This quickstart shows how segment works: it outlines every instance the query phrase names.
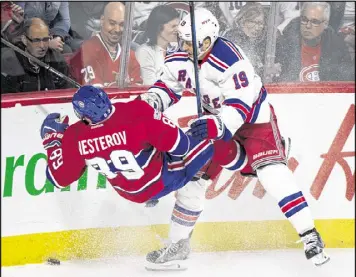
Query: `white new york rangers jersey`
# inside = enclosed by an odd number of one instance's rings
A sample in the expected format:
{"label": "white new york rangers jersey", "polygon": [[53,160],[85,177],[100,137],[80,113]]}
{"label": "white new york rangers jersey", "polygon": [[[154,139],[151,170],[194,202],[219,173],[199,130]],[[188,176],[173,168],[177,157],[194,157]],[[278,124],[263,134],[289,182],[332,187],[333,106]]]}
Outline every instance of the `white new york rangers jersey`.
{"label": "white new york rangers jersey", "polygon": [[[241,125],[245,123],[255,123],[258,117],[262,103],[266,101],[267,93],[262,84],[260,77],[256,74],[252,65],[241,49],[230,41],[223,38],[219,37],[215,43],[212,49],[199,64],[200,66],[199,73],[200,91],[204,107],[212,113],[218,113],[228,130],[234,134]],[[160,95],[165,107],[168,107],[179,101],[184,90],[191,89],[195,89],[194,66],[187,53],[182,51],[178,51],[167,55],[165,59],[165,66],[161,68],[160,79],[149,90],[149,92],[154,92]],[[269,113],[267,117],[269,120]]]}

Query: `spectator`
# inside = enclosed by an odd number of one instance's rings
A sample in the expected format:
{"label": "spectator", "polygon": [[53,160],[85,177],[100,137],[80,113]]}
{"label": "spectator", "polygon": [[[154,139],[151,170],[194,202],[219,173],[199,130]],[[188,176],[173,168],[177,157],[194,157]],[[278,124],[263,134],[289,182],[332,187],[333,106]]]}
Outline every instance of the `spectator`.
{"label": "spectator", "polygon": [[69,6],[67,1],[62,2],[26,2],[24,7],[25,14],[25,18],[28,19],[35,17],[41,18],[48,25],[50,29],[50,34],[55,38],[51,40],[49,46],[52,49],[59,51],[63,53],[70,53],[76,51],[80,46],[83,41],[77,38],[73,38],[70,34],[71,32],[70,28],[71,24],[69,12]]}
{"label": "spectator", "polygon": [[344,14],[343,23],[342,21],[342,26],[349,25],[353,23],[354,25],[355,19],[355,2],[346,2],[346,4]]}
{"label": "spectator", "polygon": [[6,2],[1,2],[1,34],[4,38],[12,43],[17,43],[21,41],[21,36],[23,33],[23,29],[24,11],[22,7],[14,3]]}
{"label": "spectator", "polygon": [[157,6],[163,4],[162,2],[146,2],[136,1],[134,7],[134,8],[133,29],[144,29],[145,24],[152,10]]}
{"label": "spectator", "polygon": [[283,31],[285,27],[289,24],[291,20],[300,16],[300,11],[298,2],[279,2],[278,4],[278,8],[279,12],[278,14],[280,18],[280,22],[278,24],[277,29],[279,32],[279,34],[283,34]]}
{"label": "spectator", "polygon": [[235,19],[234,27],[229,31],[225,35],[225,37],[240,46],[245,53],[248,57],[255,69],[257,74],[262,77],[266,46],[266,42],[267,26],[266,21],[267,17],[261,4],[256,2],[252,2],[243,6],[240,10]]}
{"label": "spectator", "polygon": [[69,7],[71,22],[71,29],[78,33],[83,39],[90,39],[91,36],[95,35],[100,32],[100,18],[103,13],[105,7],[108,2],[101,1],[99,2],[85,2],[69,1]]}
{"label": "spectator", "polygon": [[[1,58],[1,82],[2,92],[6,93],[13,92],[23,92],[58,89],[68,88],[72,86],[64,80],[55,75],[48,70],[38,65],[24,56],[9,48],[3,48]],[[61,54],[49,48],[49,43],[50,39],[48,26],[39,18],[32,18],[24,23],[24,29],[25,33],[22,37],[22,42],[17,46],[59,71],[68,76],[69,69],[64,59]]]}
{"label": "spectator", "polygon": [[[119,73],[121,48],[120,44],[121,42],[125,17],[125,6],[119,2],[109,2],[106,6],[100,20],[101,24],[100,33],[92,37],[83,43],[80,49],[71,60],[71,64],[74,76],[83,84],[90,84],[95,86],[106,87],[116,84]],[[126,81],[131,84],[143,83],[140,75],[140,67],[135,57],[135,53],[130,49],[130,56],[128,64],[128,78]]]}
{"label": "spectator", "polygon": [[[221,23],[227,27],[225,28],[232,28],[234,25],[234,20],[240,11],[242,7],[248,3],[249,2],[232,1],[226,2],[228,1],[219,1],[215,3],[217,3],[220,10],[221,16],[217,17],[219,20],[219,25]],[[271,3],[269,2],[258,2],[262,5],[268,10]],[[216,11],[215,11],[215,15],[216,15],[220,12]],[[206,3],[210,5],[210,1]]]}
{"label": "spectator", "polygon": [[[134,9],[134,14],[132,36],[131,47],[135,52],[138,47],[146,42],[145,32],[147,20],[152,10],[156,7],[160,5],[166,5],[176,9],[179,15],[180,20],[185,15],[189,13],[189,2],[135,2]],[[205,6],[205,2],[194,2],[194,6],[196,9]]]}
{"label": "spectator", "polygon": [[346,4],[346,2],[340,2],[328,2],[330,6],[330,14],[329,27],[334,28],[332,29],[337,33],[342,25],[342,24],[344,16]]}
{"label": "spectator", "polygon": [[338,36],[333,29],[328,27],[328,23],[330,18],[330,7],[328,3],[324,2],[305,2],[302,7],[301,12],[301,17],[295,19],[291,21],[277,41],[275,62],[281,64],[281,70],[280,75],[277,81],[299,81],[303,82],[316,81],[337,81],[354,80],[354,67],[351,61],[350,56],[343,39]]}
{"label": "spectator", "polygon": [[340,31],[341,35],[344,39],[346,45],[350,54],[351,59],[354,64],[355,60],[355,23],[342,27]]}
{"label": "spectator", "polygon": [[172,7],[165,5],[161,5],[156,7],[152,10],[146,23],[145,35],[148,40],[148,42],[140,46],[136,51],[136,56],[141,68],[141,75],[143,79],[143,83],[146,85],[152,85],[158,78],[158,73],[160,68],[164,63],[164,58],[166,54],[167,48],[171,49],[172,47],[177,46],[177,29],[179,22],[179,13]]}

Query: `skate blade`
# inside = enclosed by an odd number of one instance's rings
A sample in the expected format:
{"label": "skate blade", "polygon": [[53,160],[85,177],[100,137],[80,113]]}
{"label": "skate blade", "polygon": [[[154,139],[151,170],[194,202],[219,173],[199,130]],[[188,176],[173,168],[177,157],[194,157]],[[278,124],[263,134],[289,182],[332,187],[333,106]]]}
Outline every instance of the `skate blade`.
{"label": "skate blade", "polygon": [[161,264],[158,264],[147,262],[145,266],[145,269],[149,271],[183,271],[187,269],[188,268],[186,262],[181,260],[179,261],[172,261]]}
{"label": "skate blade", "polygon": [[317,255],[312,258],[312,262],[313,262],[315,266],[321,266],[326,263],[330,261],[330,257],[323,252]]}

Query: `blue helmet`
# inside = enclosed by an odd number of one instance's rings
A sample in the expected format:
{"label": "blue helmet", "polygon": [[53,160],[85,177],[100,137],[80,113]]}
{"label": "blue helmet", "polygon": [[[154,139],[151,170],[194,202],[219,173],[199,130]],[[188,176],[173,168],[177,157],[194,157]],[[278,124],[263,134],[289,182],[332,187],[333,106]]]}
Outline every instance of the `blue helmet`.
{"label": "blue helmet", "polygon": [[72,102],[75,113],[81,120],[85,119],[89,121],[90,124],[96,124],[104,120],[111,114],[112,110],[112,105],[110,100],[107,94],[101,89],[90,85],[80,87],[77,92],[73,95]]}

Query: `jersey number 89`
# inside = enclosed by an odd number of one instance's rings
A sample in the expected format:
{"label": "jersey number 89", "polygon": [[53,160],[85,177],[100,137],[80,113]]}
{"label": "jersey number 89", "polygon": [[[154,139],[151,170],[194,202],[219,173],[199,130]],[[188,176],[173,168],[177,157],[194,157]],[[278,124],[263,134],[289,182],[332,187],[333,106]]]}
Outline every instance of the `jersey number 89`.
{"label": "jersey number 89", "polygon": [[101,174],[105,175],[108,179],[112,179],[116,177],[119,171],[126,179],[131,180],[136,180],[141,178],[144,174],[144,172],[137,162],[134,156],[130,151],[124,150],[116,150],[111,152],[110,156],[110,160],[106,160],[103,158],[97,157],[86,161],[88,165],[91,165],[94,169],[98,170]]}

